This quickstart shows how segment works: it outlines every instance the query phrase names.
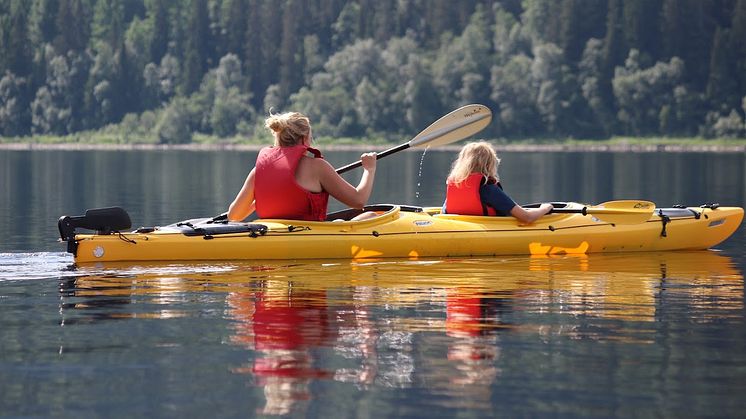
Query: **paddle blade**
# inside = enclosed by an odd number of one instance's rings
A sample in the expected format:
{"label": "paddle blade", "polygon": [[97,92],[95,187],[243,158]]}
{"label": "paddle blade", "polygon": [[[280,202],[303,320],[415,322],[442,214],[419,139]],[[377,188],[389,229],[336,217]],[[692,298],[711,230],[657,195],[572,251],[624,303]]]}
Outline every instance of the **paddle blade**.
{"label": "paddle blade", "polygon": [[461,140],[477,133],[484,129],[491,121],[492,114],[489,108],[483,105],[475,104],[471,104],[457,109],[442,117],[433,123],[411,140],[409,142],[409,147],[433,147],[452,143]]}
{"label": "paddle blade", "polygon": [[651,217],[655,208],[655,204],[653,202],[641,200],[617,200],[602,203],[596,206],[590,206],[586,208],[586,212],[605,222],[616,224],[636,224],[648,221]]}

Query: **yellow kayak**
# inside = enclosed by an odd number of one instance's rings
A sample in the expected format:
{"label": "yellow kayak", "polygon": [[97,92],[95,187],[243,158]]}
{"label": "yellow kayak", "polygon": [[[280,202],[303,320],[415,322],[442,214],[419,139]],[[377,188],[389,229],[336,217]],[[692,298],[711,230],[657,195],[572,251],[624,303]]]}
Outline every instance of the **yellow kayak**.
{"label": "yellow kayak", "polygon": [[[328,221],[321,222],[269,219],[238,223],[216,218],[195,219],[160,227],[148,227],[126,232],[130,227],[129,215],[120,208],[90,210],[83,216],[62,216],[58,223],[62,239],[77,263],[128,261],[247,260],[340,259],[450,257],[512,255],[543,255],[708,249],[722,242],[735,232],[743,218],[743,208],[712,205],[704,207],[660,208],[646,207],[633,201],[613,201],[606,206],[592,207],[577,203],[554,203],[557,213],[548,214],[532,224],[522,225],[514,218],[441,214],[440,209],[392,205],[375,205],[364,208],[379,215],[363,221],[348,221],[361,210],[347,210],[329,214]],[[77,234],[76,228],[96,230],[96,234]]]}

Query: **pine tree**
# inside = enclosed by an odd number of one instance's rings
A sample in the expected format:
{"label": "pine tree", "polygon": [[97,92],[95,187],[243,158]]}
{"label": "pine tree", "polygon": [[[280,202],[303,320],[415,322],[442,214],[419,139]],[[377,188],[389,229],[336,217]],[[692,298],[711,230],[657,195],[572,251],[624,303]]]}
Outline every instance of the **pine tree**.
{"label": "pine tree", "polygon": [[113,49],[117,48],[123,42],[124,34],[124,5],[122,0],[98,0],[95,4],[93,15],[91,41],[92,46],[94,49],[98,47],[96,44],[100,42],[105,43]]}
{"label": "pine tree", "polygon": [[170,31],[171,25],[169,15],[169,10],[167,4],[167,0],[152,0],[148,13],[148,17],[151,22],[152,32],[152,36],[150,46],[150,61],[154,63],[159,63],[163,57],[168,51],[168,47],[170,36]]}
{"label": "pine tree", "polygon": [[207,4],[207,0],[191,0],[189,10],[187,16],[187,25],[185,29],[184,61],[182,85],[182,89],[185,94],[189,94],[197,90],[208,67],[210,34]]}
{"label": "pine tree", "polygon": [[[615,67],[624,63],[628,50],[622,29],[623,4],[623,0],[610,0],[606,22],[606,32],[603,44],[602,55],[600,66],[600,77],[598,81],[599,93],[598,98],[604,103],[599,107],[605,109],[614,109],[613,100],[613,95],[611,82],[614,75]],[[612,132],[613,128],[609,126],[605,126],[605,132]],[[605,123],[612,123],[606,119]]]}
{"label": "pine tree", "polygon": [[29,4],[23,0],[12,0],[10,3],[10,11],[7,21],[3,26],[8,25],[8,29],[2,28],[5,35],[0,34],[0,38],[4,37],[5,39],[0,39],[0,49],[1,47],[0,57],[5,56],[5,60],[0,60],[0,71],[9,70],[17,76],[24,77],[31,73],[32,58],[31,53],[32,52],[29,38],[28,27]]}
{"label": "pine tree", "polygon": [[[259,77],[258,90],[253,90],[259,99],[259,103],[263,105],[265,95],[270,87],[279,81],[280,65],[280,43],[282,39],[282,33],[283,29],[282,20],[282,11],[281,6],[275,3],[256,0],[261,6],[261,10],[258,16],[256,16],[260,23],[255,28],[259,28],[259,33],[261,48],[259,51],[258,62],[254,63],[259,69]],[[253,73],[249,73],[249,77],[253,77]]]}
{"label": "pine tree", "polygon": [[46,43],[51,43],[57,35],[57,28],[55,22],[55,17],[59,10],[58,0],[33,0],[31,7],[29,21],[29,37],[33,47],[37,48]]}
{"label": "pine tree", "polygon": [[267,69],[265,63],[262,62],[263,51],[265,47],[262,34],[263,30],[262,6],[265,2],[258,0],[248,0],[248,6],[246,20],[246,30],[244,36],[244,43],[243,56],[246,57],[243,63],[245,74],[249,75],[249,89],[252,93],[252,104],[255,108],[260,109],[268,83],[264,74]]}
{"label": "pine tree", "polygon": [[733,71],[738,67],[736,58],[734,57],[735,49],[731,43],[731,30],[718,28],[713,41],[712,52],[709,67],[709,75],[706,90],[706,96],[711,103],[716,106],[725,105],[729,108],[737,108],[741,100],[741,95],[738,84],[738,75]]}
{"label": "pine tree", "polygon": [[709,64],[710,48],[715,29],[706,12],[712,9],[713,5],[712,0],[664,0],[662,10],[663,58],[667,59],[676,56],[683,59],[687,66],[686,81],[698,89],[703,88],[706,83]]}
{"label": "pine tree", "polygon": [[60,53],[64,53],[68,51],[83,51],[88,44],[90,23],[89,18],[89,10],[83,0],[59,0],[59,4],[56,19],[57,35],[54,42],[56,50]]}
{"label": "pine tree", "polygon": [[282,34],[281,41],[279,45],[279,82],[280,94],[282,98],[287,98],[289,94],[299,88],[303,80],[302,67],[303,58],[302,56],[302,26],[301,17],[307,14],[302,0],[287,0],[284,7],[282,17]]}
{"label": "pine tree", "polygon": [[223,56],[227,53],[232,53],[241,58],[244,54],[244,39],[247,28],[247,18],[248,0],[226,0],[222,3],[221,14],[221,26],[223,30],[223,36],[220,55]]}
{"label": "pine tree", "polygon": [[660,27],[660,23],[662,4],[662,0],[626,0],[623,4],[623,22],[625,41],[630,48],[634,48],[639,51],[651,61],[656,61],[661,57],[660,42],[661,36]]}
{"label": "pine tree", "polygon": [[743,41],[746,40],[746,0],[738,0],[732,13],[731,34],[731,44],[736,48],[733,52],[735,56],[735,61],[734,71],[738,84],[737,92],[746,98],[746,42]]}

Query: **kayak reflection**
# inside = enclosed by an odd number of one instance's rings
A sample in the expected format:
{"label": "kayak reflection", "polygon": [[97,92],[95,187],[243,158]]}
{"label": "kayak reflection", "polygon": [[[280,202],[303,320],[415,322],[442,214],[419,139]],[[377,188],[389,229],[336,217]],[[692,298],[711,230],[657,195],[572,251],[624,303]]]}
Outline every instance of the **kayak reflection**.
{"label": "kayak reflection", "polygon": [[691,310],[683,313],[699,321],[743,310],[743,275],[730,258],[711,251],[632,254],[521,257],[484,259],[321,261],[294,264],[256,263],[151,264],[77,268],[78,278],[62,284],[63,321],[190,317],[204,315],[204,308],[183,303],[196,294],[206,303],[213,301],[225,310],[218,313],[225,321],[226,344],[248,350],[243,362],[230,370],[237,374],[246,374],[264,392],[264,414],[282,414],[306,408],[309,401],[319,398],[314,382],[347,383],[360,388],[422,388],[433,394],[448,394],[447,403],[490,408],[491,384],[500,379],[500,367],[507,354],[505,345],[515,333],[528,334],[547,344],[563,339],[613,340],[634,343],[650,342],[657,337],[652,322],[667,314],[667,301],[684,302]]}

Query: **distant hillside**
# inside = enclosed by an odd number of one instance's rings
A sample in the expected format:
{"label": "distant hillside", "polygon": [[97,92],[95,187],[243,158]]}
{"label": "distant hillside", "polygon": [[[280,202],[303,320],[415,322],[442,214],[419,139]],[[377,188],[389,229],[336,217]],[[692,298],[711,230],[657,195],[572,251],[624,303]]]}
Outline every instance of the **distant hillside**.
{"label": "distant hillside", "polygon": [[268,111],[298,110],[312,116],[316,136],[338,137],[391,136],[416,133],[440,115],[462,104],[476,102],[488,105],[496,116],[485,136],[496,138],[607,138],[615,135],[733,137],[746,137],[746,0],[289,0],[0,0],[0,136],[61,135],[91,130],[122,135],[130,142],[190,143],[195,132],[219,137],[256,136]]}

